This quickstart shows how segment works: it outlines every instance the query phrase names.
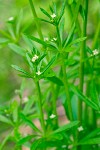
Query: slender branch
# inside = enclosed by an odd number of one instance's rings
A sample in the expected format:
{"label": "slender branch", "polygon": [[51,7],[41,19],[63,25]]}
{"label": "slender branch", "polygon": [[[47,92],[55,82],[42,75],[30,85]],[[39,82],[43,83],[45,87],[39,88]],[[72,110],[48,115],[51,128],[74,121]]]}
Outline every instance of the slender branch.
{"label": "slender branch", "polygon": [[[83,92],[84,78],[84,62],[83,61],[85,56],[86,42],[87,41],[83,41],[81,46],[80,55],[80,61],[79,76],[80,84],[79,85],[79,89]],[[85,0],[84,3],[85,18],[83,21],[83,26],[82,37],[85,37],[86,36],[87,22],[88,8],[88,0]],[[82,121],[82,102],[80,99],[78,102],[78,120]]]}
{"label": "slender branch", "polygon": [[37,14],[36,13],[33,2],[34,1],[30,0],[29,1],[32,11],[35,21],[35,22],[37,29],[39,35],[41,40],[43,40],[43,35],[41,30],[40,25]]}
{"label": "slender branch", "polygon": [[37,81],[36,84],[38,95],[38,105],[40,113],[40,117],[41,125],[43,131],[44,137],[45,135],[45,125],[43,112],[42,105],[42,100],[40,88],[39,81]]}
{"label": "slender branch", "polygon": [[71,103],[70,92],[69,91],[68,82],[66,74],[66,68],[64,62],[62,66],[63,77],[63,81],[65,89],[65,90],[66,95],[67,99],[66,103],[67,102],[69,117],[72,122],[73,120],[73,116]]}

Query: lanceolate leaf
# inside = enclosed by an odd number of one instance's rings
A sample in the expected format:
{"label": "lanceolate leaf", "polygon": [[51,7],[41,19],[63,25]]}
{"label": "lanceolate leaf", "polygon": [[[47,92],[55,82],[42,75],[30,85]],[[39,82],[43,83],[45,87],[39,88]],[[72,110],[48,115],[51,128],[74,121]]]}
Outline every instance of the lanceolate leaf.
{"label": "lanceolate leaf", "polygon": [[84,142],[91,138],[92,138],[99,135],[100,133],[100,128],[98,128],[96,129],[84,137],[81,141],[82,142]]}
{"label": "lanceolate leaf", "polygon": [[91,138],[93,139],[89,139],[83,142],[80,141],[78,144],[79,145],[90,145],[94,144],[92,145],[96,144],[100,144],[100,138]]}
{"label": "lanceolate leaf", "polygon": [[46,69],[49,69],[56,59],[56,56],[54,56],[47,65],[42,72],[42,74],[46,71],[48,70]]}
{"label": "lanceolate leaf", "polygon": [[63,83],[58,77],[54,76],[52,77],[47,77],[47,79],[56,84],[60,86],[63,86]]}
{"label": "lanceolate leaf", "polygon": [[48,17],[51,18],[51,17],[47,11],[42,8],[39,9]]}
{"label": "lanceolate leaf", "polygon": [[21,47],[15,44],[11,43],[7,45],[16,53],[22,56],[25,56],[25,50]]}
{"label": "lanceolate leaf", "polygon": [[22,145],[33,138],[34,138],[34,135],[29,135],[25,137],[24,137],[19,140],[17,144],[18,146],[21,145]]}
{"label": "lanceolate leaf", "polygon": [[48,47],[48,44],[42,40],[39,39],[35,37],[30,35],[26,35],[27,37],[36,42],[44,46]]}
{"label": "lanceolate leaf", "polygon": [[78,125],[79,123],[79,121],[74,121],[72,122],[67,124],[60,127],[56,130],[53,132],[53,134],[62,132],[70,129]]}
{"label": "lanceolate leaf", "polygon": [[15,65],[11,65],[14,69],[24,74],[24,75],[29,77],[32,78],[31,74],[30,74],[21,68]]}
{"label": "lanceolate leaf", "polygon": [[63,44],[64,48],[68,45],[71,40],[72,39],[75,27],[75,22],[72,26],[72,27],[68,35],[64,41]]}
{"label": "lanceolate leaf", "polygon": [[2,115],[0,115],[0,122],[2,122],[13,126],[13,124],[10,119],[9,119],[6,117]]}
{"label": "lanceolate leaf", "polygon": [[59,23],[64,13],[65,8],[66,4],[66,0],[65,0],[62,5],[61,11],[60,14],[59,21],[58,21]]}
{"label": "lanceolate leaf", "polygon": [[81,37],[83,38],[79,38],[75,40],[68,44],[68,46],[72,46],[71,45],[79,43],[87,39],[87,37]]}
{"label": "lanceolate leaf", "polygon": [[33,143],[30,150],[37,150],[38,147],[42,140],[41,138],[39,139],[38,139],[34,141],[33,142]]}
{"label": "lanceolate leaf", "polygon": [[83,93],[74,86],[71,86],[72,91],[79,96],[80,100],[82,100],[88,105],[93,108],[93,109],[98,110],[100,109],[99,106],[90,99],[82,94]]}
{"label": "lanceolate leaf", "polygon": [[32,121],[27,118],[29,117],[27,117],[22,113],[20,113],[20,116],[21,118],[24,122],[25,123],[31,127],[31,128],[37,132],[41,132],[40,133],[42,132],[36,127]]}

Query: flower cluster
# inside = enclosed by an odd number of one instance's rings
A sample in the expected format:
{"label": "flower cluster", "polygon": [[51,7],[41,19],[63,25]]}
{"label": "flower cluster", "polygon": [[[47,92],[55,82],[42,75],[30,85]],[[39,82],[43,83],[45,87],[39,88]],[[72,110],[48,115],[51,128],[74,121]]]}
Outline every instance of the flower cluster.
{"label": "flower cluster", "polygon": [[35,62],[39,57],[39,56],[35,54],[33,58],[32,57],[32,62]]}

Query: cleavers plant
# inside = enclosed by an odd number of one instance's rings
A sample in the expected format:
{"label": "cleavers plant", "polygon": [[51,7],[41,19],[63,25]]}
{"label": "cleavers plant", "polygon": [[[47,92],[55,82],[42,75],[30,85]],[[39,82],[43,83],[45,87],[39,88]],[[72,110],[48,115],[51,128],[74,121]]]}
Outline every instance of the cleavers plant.
{"label": "cleavers plant", "polygon": [[[96,34],[94,37],[93,44],[90,48],[87,43],[88,36],[87,33],[88,11],[88,6],[89,0],[65,0],[61,1],[62,6],[58,12],[57,6],[55,2],[53,2],[49,12],[42,8],[40,9],[44,16],[44,18],[40,18],[36,12],[34,2],[31,0],[29,0],[30,7],[32,11],[38,35],[38,37],[25,33],[26,32],[19,33],[22,16],[22,10],[21,12],[19,24],[18,23],[17,27],[16,35],[13,40],[13,35],[12,31],[11,37],[7,38],[11,40],[7,44],[15,53],[23,57],[24,60],[27,65],[27,70],[20,66],[15,65],[11,65],[14,69],[18,71],[20,76],[27,79],[23,80],[20,89],[16,91],[19,96],[19,101],[15,100],[11,102],[9,106],[6,106],[0,110],[0,121],[9,125],[11,128],[8,135],[0,145],[0,150],[3,150],[6,144],[10,141],[13,145],[13,149],[17,150],[21,150],[25,147],[31,150],[65,150],[69,149],[76,150],[82,150],[86,149],[90,150],[94,149],[95,150],[100,149],[100,130],[99,126],[100,116],[100,97],[99,86],[96,81],[99,77],[99,73],[100,65],[99,61],[100,55],[98,48],[97,40],[99,36],[98,32],[100,32],[100,24],[99,22]],[[28,97],[27,102],[23,105],[23,94],[24,92],[25,80],[31,80],[31,82],[34,86],[33,90],[33,94]],[[55,37],[45,37],[42,31],[41,24],[52,26]],[[63,106],[68,123],[60,125],[60,119],[58,113],[57,108],[59,104]],[[65,25],[65,12],[66,6],[71,13],[71,25],[69,34],[66,30]],[[31,134],[23,135],[21,129],[25,125],[31,127]],[[19,41],[21,37],[24,44],[25,42],[28,48],[22,47]],[[37,118],[39,122],[39,128],[35,122],[35,121]]]}

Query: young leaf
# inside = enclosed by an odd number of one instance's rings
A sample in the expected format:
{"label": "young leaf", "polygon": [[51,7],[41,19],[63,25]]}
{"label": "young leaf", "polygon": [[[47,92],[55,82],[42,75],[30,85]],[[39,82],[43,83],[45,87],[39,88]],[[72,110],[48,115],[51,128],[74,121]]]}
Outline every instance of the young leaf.
{"label": "young leaf", "polygon": [[20,113],[20,116],[22,120],[34,130],[37,132],[41,133],[41,131],[36,127],[34,123],[30,120],[22,113]]}
{"label": "young leaf", "polygon": [[2,122],[13,126],[13,124],[10,119],[9,119],[6,117],[2,115],[0,115],[0,122]]}
{"label": "young leaf", "polygon": [[100,144],[100,138],[93,138],[91,139],[87,139],[86,141],[82,142],[81,141],[77,144],[80,145],[90,145],[94,144],[92,145],[96,144]]}
{"label": "young leaf", "polygon": [[29,99],[25,106],[23,110],[23,113],[26,115],[30,112],[31,108],[34,103],[34,101],[33,97]]}
{"label": "young leaf", "polygon": [[12,134],[10,134],[6,135],[6,136],[2,142],[0,144],[0,150],[3,150],[4,146],[9,139],[11,135]]}
{"label": "young leaf", "polygon": [[15,44],[11,43],[7,45],[16,53],[22,56],[25,56],[25,50],[21,47]]}
{"label": "young leaf", "polygon": [[12,111],[13,115],[12,113],[13,117],[13,120],[16,124],[18,120],[18,103],[19,102],[15,101],[11,104],[13,109]]}
{"label": "young leaf", "polygon": [[81,37],[83,38],[79,38],[75,40],[68,44],[68,46],[72,46],[71,45],[79,43],[87,39],[87,37]]}
{"label": "young leaf", "polygon": [[78,125],[79,123],[79,121],[75,121],[71,122],[58,128],[58,129],[53,132],[53,134],[62,132],[73,128],[73,127]]}
{"label": "young leaf", "polygon": [[60,15],[58,23],[59,23],[64,13],[65,8],[66,4],[66,0],[64,0],[63,4],[62,5],[61,12],[60,10]]}
{"label": "young leaf", "polygon": [[42,72],[42,74],[46,71],[48,70],[46,69],[49,69],[56,59],[56,56],[54,56],[47,65]]}
{"label": "young leaf", "polygon": [[15,65],[11,65],[14,69],[24,74],[24,75],[29,77],[32,78],[31,74],[30,74],[21,68]]}
{"label": "young leaf", "polygon": [[80,141],[83,142],[84,142],[91,138],[100,134],[100,128],[98,128],[96,129],[90,133],[85,137]]}
{"label": "young leaf", "polygon": [[42,141],[41,137],[40,139],[38,139],[34,141],[33,142],[33,143],[30,150],[37,150],[37,149],[39,145]]}
{"label": "young leaf", "polygon": [[68,38],[67,36],[63,43],[63,47],[65,48],[69,43],[72,39],[75,27],[75,23],[74,23],[71,28],[70,33],[69,31]]}
{"label": "young leaf", "polygon": [[58,77],[54,76],[52,77],[47,77],[47,79],[56,84],[60,86],[63,86],[63,83]]}
{"label": "young leaf", "polygon": [[16,35],[19,35],[20,30],[22,21],[23,19],[23,11],[22,9],[19,13],[16,26]]}
{"label": "young leaf", "polygon": [[0,44],[8,43],[9,41],[9,39],[5,38],[0,38]]}
{"label": "young leaf", "polygon": [[47,11],[42,8],[39,9],[45,14],[45,15],[51,19],[51,17]]}
{"label": "young leaf", "polygon": [[34,138],[34,135],[28,135],[28,136],[21,138],[17,143],[18,146],[22,145],[33,138]]}
{"label": "young leaf", "polygon": [[26,58],[28,62],[30,67],[33,69],[33,65],[31,61],[31,59],[28,52],[27,54],[26,52]]}
{"label": "young leaf", "polygon": [[28,38],[42,45],[46,47],[48,47],[48,44],[42,40],[39,39],[35,37],[30,35],[26,35]]}

